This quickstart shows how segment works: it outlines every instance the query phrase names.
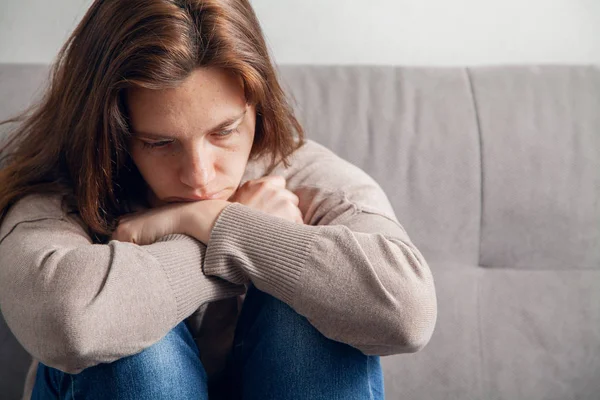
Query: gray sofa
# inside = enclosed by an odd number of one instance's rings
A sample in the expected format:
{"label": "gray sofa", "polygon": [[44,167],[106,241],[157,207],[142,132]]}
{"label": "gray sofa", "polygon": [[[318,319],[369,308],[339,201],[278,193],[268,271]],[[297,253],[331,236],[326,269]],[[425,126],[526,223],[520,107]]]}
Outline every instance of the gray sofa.
{"label": "gray sofa", "polygon": [[[387,399],[417,400],[480,399],[533,400],[600,399],[600,66],[531,65],[525,66],[449,67],[283,66],[279,69],[309,136],[365,170],[382,185],[395,209],[397,216],[433,270],[438,296],[438,319],[434,335],[422,352],[383,357]],[[5,118],[29,103],[46,76],[46,66],[0,65],[0,118]],[[0,320],[0,398],[19,399],[29,358],[4,324]]]}

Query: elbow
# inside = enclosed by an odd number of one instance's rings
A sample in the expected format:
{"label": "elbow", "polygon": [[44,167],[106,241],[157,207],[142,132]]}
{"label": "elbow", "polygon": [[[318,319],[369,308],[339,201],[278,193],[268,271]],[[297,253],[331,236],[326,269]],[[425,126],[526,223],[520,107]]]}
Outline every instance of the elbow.
{"label": "elbow", "polygon": [[412,296],[403,296],[395,297],[394,300],[388,303],[386,320],[389,328],[390,348],[393,349],[391,354],[404,353],[415,353],[424,349],[431,339],[437,322],[437,299],[433,284],[427,284],[414,291]]}
{"label": "elbow", "polygon": [[[17,313],[6,311],[3,315],[6,322],[11,331],[24,348],[31,356],[45,365],[69,374],[77,374],[85,368],[86,363],[81,354],[80,334],[81,330],[76,329],[77,325],[76,319],[68,316],[73,315],[73,311],[68,311],[69,307],[48,301],[41,297],[31,296],[35,300],[36,306],[32,305]],[[8,311],[15,311],[15,307]]]}
{"label": "elbow", "polygon": [[375,336],[371,335],[367,340],[354,346],[367,355],[387,356],[391,355],[409,353],[415,353],[424,349],[431,339],[436,324],[437,314],[437,307],[424,307],[420,306],[417,311],[414,308],[408,307],[405,302],[403,306],[388,307],[386,313],[380,314],[378,318],[370,321],[366,323],[367,326],[378,327],[374,330],[379,333]]}
{"label": "elbow", "polygon": [[[367,355],[371,355],[386,356],[409,353],[415,353],[424,349],[431,339],[434,324],[424,321],[416,326],[410,326],[405,319],[399,318],[397,316],[391,320],[387,319],[385,330],[381,331],[382,335],[375,338],[371,336],[367,342],[353,345]],[[382,321],[378,321],[375,323],[382,323]]]}
{"label": "elbow", "polygon": [[79,350],[74,345],[71,337],[63,333],[62,328],[59,324],[54,323],[53,327],[61,329],[61,332],[55,331],[50,334],[46,332],[43,340],[37,339],[36,346],[25,346],[27,351],[37,360],[47,366],[65,373],[72,374],[77,374],[84,370],[87,366]]}
{"label": "elbow", "polygon": [[[437,303],[435,295],[425,298],[418,298],[413,301],[413,306],[409,307],[406,303],[397,305],[400,306],[392,311],[395,316],[394,333],[395,344],[400,348],[402,353],[415,353],[424,349],[430,341],[436,326],[437,318]],[[400,311],[399,307],[403,308]]]}
{"label": "elbow", "polygon": [[77,358],[73,356],[66,354],[62,354],[60,355],[56,355],[56,357],[40,357],[43,359],[39,360],[45,365],[52,368],[68,374],[75,375],[81,373],[86,367],[79,367],[77,362]]}
{"label": "elbow", "polygon": [[388,334],[389,340],[385,348],[385,353],[381,352],[378,355],[389,355],[407,353],[415,353],[424,349],[431,339],[435,324],[435,321],[431,321],[430,317],[427,316],[423,319],[415,318],[407,321],[405,318],[397,318],[389,324],[390,329]]}
{"label": "elbow", "polygon": [[[412,280],[400,279],[396,287],[403,289],[391,296],[394,300],[390,302],[390,317],[394,323],[396,333],[394,337],[398,341],[394,342],[401,348],[403,353],[414,353],[423,350],[431,339],[437,322],[437,298],[433,276],[427,263],[414,247],[410,252],[405,252],[407,264],[413,266],[410,270],[414,272]],[[400,266],[397,270],[403,270]]]}
{"label": "elbow", "polygon": [[408,338],[404,338],[403,345],[403,349],[402,353],[415,353],[420,351],[426,347],[430,340],[431,335],[427,335],[422,333],[415,334]]}
{"label": "elbow", "polygon": [[71,304],[66,303],[59,305],[54,305],[51,309],[47,310],[48,322],[55,328],[52,330],[53,336],[47,338],[46,345],[42,357],[38,358],[43,364],[69,374],[78,374],[87,368],[100,363],[93,361],[89,356],[92,347],[89,336],[85,334],[86,330],[81,323],[82,319],[77,317],[81,314],[81,310]]}

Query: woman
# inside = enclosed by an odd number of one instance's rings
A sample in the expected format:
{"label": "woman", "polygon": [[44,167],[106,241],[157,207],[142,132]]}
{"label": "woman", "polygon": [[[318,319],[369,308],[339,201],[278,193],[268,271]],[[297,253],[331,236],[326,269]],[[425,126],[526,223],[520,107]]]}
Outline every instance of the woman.
{"label": "woman", "polygon": [[25,388],[24,398],[149,399],[235,398],[254,399],[381,399],[385,396],[379,356],[419,351],[431,339],[437,316],[434,284],[428,264],[400,225],[382,189],[366,173],[304,136],[279,84],[256,16],[247,0],[96,0],[59,53],[45,97],[26,114],[10,121],[23,121],[2,151],[4,164],[0,172],[0,304],[5,320],[22,345],[34,358]]}

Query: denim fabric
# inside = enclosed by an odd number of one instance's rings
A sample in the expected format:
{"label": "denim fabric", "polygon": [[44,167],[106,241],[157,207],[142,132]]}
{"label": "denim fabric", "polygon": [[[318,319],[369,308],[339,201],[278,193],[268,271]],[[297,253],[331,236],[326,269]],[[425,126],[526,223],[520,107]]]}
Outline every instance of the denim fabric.
{"label": "denim fabric", "polygon": [[109,399],[113,400],[138,399],[196,399],[223,400],[227,399],[270,400],[304,399],[319,400],[379,400],[384,399],[383,377],[379,356],[367,356],[349,345],[328,339],[315,329],[306,318],[298,314],[288,305],[250,284],[238,322],[232,350],[228,358],[226,372],[217,379],[209,382],[199,357],[198,349],[185,322],[181,322],[161,340],[138,354],[126,357],[109,364],[100,364],[75,375],[65,373],[40,363],[32,396],[33,400],[60,399]]}

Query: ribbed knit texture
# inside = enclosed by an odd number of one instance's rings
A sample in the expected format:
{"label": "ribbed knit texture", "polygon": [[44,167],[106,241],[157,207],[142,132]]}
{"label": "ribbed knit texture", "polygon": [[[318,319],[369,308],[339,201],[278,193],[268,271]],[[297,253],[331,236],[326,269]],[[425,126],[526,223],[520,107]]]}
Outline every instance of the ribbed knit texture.
{"label": "ribbed knit texture", "polygon": [[204,272],[208,275],[217,275],[231,282],[241,284],[250,279],[257,288],[272,294],[288,303],[292,302],[298,280],[305,269],[310,247],[317,234],[319,227],[298,224],[251,208],[239,203],[232,203],[222,211],[213,228],[208,244],[204,266]]}
{"label": "ribbed knit texture", "polygon": [[[227,282],[215,277],[207,277],[202,274],[202,263],[206,250],[206,245],[189,236],[181,234],[169,234],[160,239],[152,246],[145,247],[148,252],[158,259],[167,275],[171,287],[177,302],[177,321],[183,320],[195,311],[199,305],[209,301],[213,301],[238,295],[245,293],[245,287]],[[177,251],[172,251],[168,245],[159,244],[172,241],[177,241]]]}

